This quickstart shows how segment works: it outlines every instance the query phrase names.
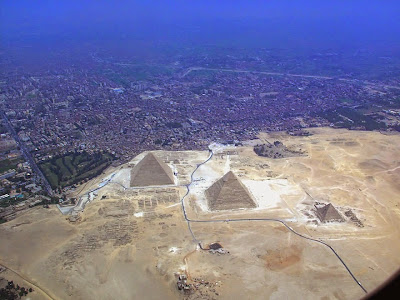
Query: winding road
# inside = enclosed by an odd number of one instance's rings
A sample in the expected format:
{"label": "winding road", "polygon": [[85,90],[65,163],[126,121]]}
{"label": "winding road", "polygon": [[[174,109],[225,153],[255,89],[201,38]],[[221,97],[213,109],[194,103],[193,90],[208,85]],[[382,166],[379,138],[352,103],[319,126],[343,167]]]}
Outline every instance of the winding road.
{"label": "winding road", "polygon": [[190,183],[186,185],[187,191],[185,195],[181,198],[181,203],[183,214],[188,226],[188,228],[194,240],[199,246],[200,248],[204,250],[200,242],[196,237],[192,230],[191,226],[191,222],[196,223],[212,223],[235,222],[258,221],[267,221],[278,222],[285,226],[289,230],[296,235],[300,237],[320,244],[328,247],[339,260],[345,268],[348,273],[361,289],[367,294],[367,291],[360,282],[351,271],[344,261],[334,249],[334,248],[325,242],[324,241],[312,238],[299,233],[292,228],[284,221],[279,219],[267,218],[255,218],[233,219],[207,220],[198,220],[189,218],[186,211],[185,204],[185,199],[190,192],[190,186],[192,185],[195,172],[203,165],[212,159],[214,153],[210,148],[209,150],[210,156],[203,162],[197,165],[193,172],[191,174],[191,179]]}
{"label": "winding road", "polygon": [[[204,250],[200,242],[196,237],[191,227],[191,223],[212,223],[235,222],[244,222],[265,221],[276,222],[280,223],[293,233],[298,236],[305,239],[318,243],[329,248],[338,259],[352,278],[363,291],[367,294],[367,291],[351,271],[344,261],[334,249],[334,248],[325,242],[324,241],[312,238],[299,233],[292,228],[284,221],[279,219],[267,218],[255,218],[233,219],[205,220],[192,219],[188,217],[187,212],[185,206],[185,199],[190,192],[190,187],[194,181],[194,175],[198,169],[212,159],[214,152],[209,148],[209,157],[204,161],[196,166],[190,176],[190,183],[186,185],[187,191],[181,200],[181,205],[184,217],[187,223],[189,231],[192,236],[194,241],[198,244],[201,249]],[[44,289],[27,278],[0,262],[0,263],[10,271],[14,273],[33,286],[47,297],[50,299],[54,299]],[[110,178],[105,181],[98,187],[92,190],[85,194],[98,190],[107,185],[111,183],[119,183],[112,181],[115,174],[112,174]],[[127,188],[122,185],[123,184],[119,184],[125,189]],[[84,202],[80,205],[84,208]]]}

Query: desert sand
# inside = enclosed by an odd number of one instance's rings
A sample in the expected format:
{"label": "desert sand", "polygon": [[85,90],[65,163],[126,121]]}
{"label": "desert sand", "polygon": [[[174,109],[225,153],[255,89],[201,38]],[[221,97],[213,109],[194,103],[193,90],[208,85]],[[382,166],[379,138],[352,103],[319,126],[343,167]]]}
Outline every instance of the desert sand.
{"label": "desert sand", "polygon": [[[132,169],[147,153],[143,153],[127,164],[109,170],[79,189],[78,197],[100,186],[80,213],[81,219],[73,223],[55,207],[48,209],[37,207],[13,220],[0,225],[0,264],[7,268],[0,276],[34,289],[30,299],[283,299],[358,299],[366,295],[333,252],[323,244],[298,236],[276,220],[280,220],[302,235],[325,242],[337,252],[362,286],[368,291],[372,291],[400,267],[400,206],[400,135],[324,128],[310,129],[311,136],[291,136],[281,132],[260,134],[258,140],[244,141],[244,146],[212,145],[213,157],[195,171],[189,193],[184,199],[187,216],[194,221],[222,220],[216,223],[190,222],[195,239],[188,229],[180,201],[185,194],[194,169],[209,157],[208,148],[203,151],[153,152],[176,174],[173,185],[151,185],[130,187]],[[209,209],[204,191],[230,170],[246,187],[255,204],[252,208],[213,210]],[[252,144],[280,141],[288,148],[301,151],[304,155],[276,159],[258,156],[253,150]],[[345,222],[321,222],[315,211],[315,206],[332,203]],[[192,288],[188,294],[177,289],[176,273],[187,275]],[[219,254],[200,249],[199,242],[203,248],[214,242],[220,243],[229,253]],[[267,219],[272,220],[222,221],[229,219]]]}

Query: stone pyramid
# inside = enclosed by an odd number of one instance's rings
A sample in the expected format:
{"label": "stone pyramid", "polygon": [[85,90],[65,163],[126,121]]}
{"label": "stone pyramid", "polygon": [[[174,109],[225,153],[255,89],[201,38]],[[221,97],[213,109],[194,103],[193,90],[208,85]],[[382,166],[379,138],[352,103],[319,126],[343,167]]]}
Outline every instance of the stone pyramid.
{"label": "stone pyramid", "polygon": [[317,208],[317,215],[321,222],[338,221],[340,222],[345,221],[336,209],[331,203],[328,204],[322,207]]}
{"label": "stone pyramid", "polygon": [[162,161],[158,158],[152,153],[148,153],[138,164],[134,166],[131,172],[131,178],[130,185],[131,187],[144,186],[148,186],[167,185],[174,184],[174,178],[171,169]]}
{"label": "stone pyramid", "polygon": [[252,208],[256,206],[248,190],[235,175],[232,171],[230,171],[227,173],[208,188],[205,192],[210,210],[226,210],[244,208]]}

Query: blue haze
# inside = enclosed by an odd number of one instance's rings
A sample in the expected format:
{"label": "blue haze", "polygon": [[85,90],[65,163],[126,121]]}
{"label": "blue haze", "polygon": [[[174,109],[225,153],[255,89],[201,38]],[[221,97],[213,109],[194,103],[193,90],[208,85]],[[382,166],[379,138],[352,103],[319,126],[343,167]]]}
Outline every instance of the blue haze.
{"label": "blue haze", "polygon": [[400,1],[331,1],[327,0],[313,1],[272,1],[228,0],[168,1],[164,0],[136,1],[106,1],[102,0],[92,1],[63,1],[50,1],[2,0],[0,6],[0,44],[11,54],[22,47],[31,47],[33,54],[35,49],[54,51],[73,45],[79,46],[85,43],[113,50],[137,50],[139,44],[144,53],[146,48],[156,48],[162,45],[185,47],[190,46],[215,46],[239,48],[283,48],[301,52],[322,49],[340,50],[365,48],[391,55],[400,55]]}

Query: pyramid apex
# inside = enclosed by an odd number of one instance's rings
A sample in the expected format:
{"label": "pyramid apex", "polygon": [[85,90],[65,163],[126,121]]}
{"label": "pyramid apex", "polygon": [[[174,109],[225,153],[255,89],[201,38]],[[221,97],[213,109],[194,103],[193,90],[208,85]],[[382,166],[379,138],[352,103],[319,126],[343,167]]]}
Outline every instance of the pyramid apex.
{"label": "pyramid apex", "polygon": [[130,186],[141,186],[164,185],[174,185],[174,179],[171,168],[167,164],[161,160],[152,152],[148,152],[133,168],[131,172],[131,177]]}
{"label": "pyramid apex", "polygon": [[152,152],[148,152],[143,158],[142,160],[146,158],[153,158],[157,159],[156,155]]}
{"label": "pyramid apex", "polygon": [[253,200],[249,192],[246,188],[232,171],[229,171],[222,177],[212,184],[205,192],[208,202],[208,204],[211,210],[225,210],[229,209],[250,208],[257,207]]}
{"label": "pyramid apex", "polygon": [[323,206],[318,208],[317,209],[317,215],[320,220],[320,221],[324,222],[331,221],[337,221],[341,222],[344,221],[344,220],[335,207],[330,203],[327,204]]}
{"label": "pyramid apex", "polygon": [[221,179],[224,181],[235,179],[237,178],[235,174],[231,171],[228,171]]}

